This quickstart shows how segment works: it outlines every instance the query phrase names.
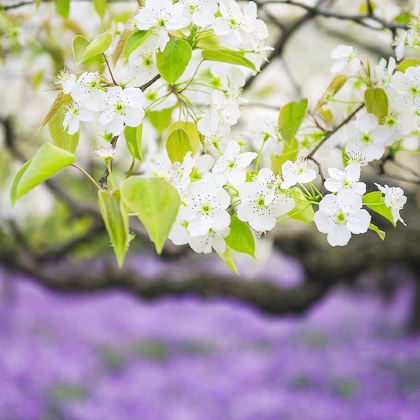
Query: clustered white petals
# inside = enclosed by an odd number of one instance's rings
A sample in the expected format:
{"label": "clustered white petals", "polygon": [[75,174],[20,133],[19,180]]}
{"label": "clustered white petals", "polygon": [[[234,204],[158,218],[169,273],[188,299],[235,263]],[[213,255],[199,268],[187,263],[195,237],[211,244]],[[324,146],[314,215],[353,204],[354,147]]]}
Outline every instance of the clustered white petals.
{"label": "clustered white petals", "polygon": [[351,190],[341,191],[336,194],[328,194],[319,202],[319,210],[315,213],[314,218],[315,223],[319,231],[327,235],[328,243],[332,246],[345,246],[349,241],[352,234],[359,234],[367,232],[371,219],[370,214],[364,209],[362,209],[362,199],[360,195]]}

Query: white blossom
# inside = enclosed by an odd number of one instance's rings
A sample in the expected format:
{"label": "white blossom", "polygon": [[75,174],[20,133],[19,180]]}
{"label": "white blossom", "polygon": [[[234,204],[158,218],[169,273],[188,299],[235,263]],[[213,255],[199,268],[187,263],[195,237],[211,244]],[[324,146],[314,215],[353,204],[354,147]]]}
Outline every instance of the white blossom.
{"label": "white blossom", "polygon": [[199,236],[206,235],[210,229],[217,231],[221,231],[229,226],[230,222],[230,216],[227,210],[230,204],[230,195],[221,187],[212,182],[211,178],[207,177],[192,184],[185,209],[185,217],[188,222],[188,230],[191,236]]}
{"label": "white blossom", "polygon": [[356,73],[359,69],[361,63],[360,59],[355,52],[354,47],[345,45],[340,45],[335,48],[331,53],[331,58],[335,60],[335,62],[330,71],[335,74],[342,72],[347,72],[352,75]]}
{"label": "white blossom", "polygon": [[180,29],[188,24],[188,20],[184,15],[184,11],[182,5],[178,3],[174,4],[171,0],[147,0],[145,7],[141,8],[137,15],[134,18],[138,29],[145,30],[154,29],[154,34],[158,35],[159,43],[159,47],[162,51],[169,40],[168,30],[169,31]]}
{"label": "white blossom", "polygon": [[211,104],[208,111],[205,112],[197,125],[199,131],[204,135],[209,137],[217,133],[225,135],[229,134],[231,127],[236,124],[240,116],[239,106],[235,100],[228,98],[223,92],[217,91],[213,91],[211,97]]}
{"label": "white blossom", "polygon": [[246,169],[258,154],[252,152],[240,153],[240,146],[237,142],[233,141],[228,144],[228,145],[222,156],[216,160],[212,170],[213,173],[218,176],[224,181],[236,186],[245,181],[246,175]]}
{"label": "white blossom", "polygon": [[187,18],[189,23],[192,23],[200,27],[205,27],[212,24],[215,19],[215,15],[218,10],[218,4],[216,0],[180,0],[179,4],[181,4],[184,8],[184,14]]}
{"label": "white blossom", "polygon": [[357,152],[362,154],[365,162],[370,162],[381,158],[385,151],[385,147],[392,137],[392,132],[388,127],[380,126],[375,115],[365,112],[359,114],[354,122],[350,123],[348,127],[349,138],[345,150],[349,154]]}
{"label": "white blossom", "polygon": [[71,90],[71,95],[74,101],[78,103],[81,108],[85,108],[91,111],[100,111],[104,108],[106,91],[99,72],[86,72],[79,76],[76,83]]}
{"label": "white blossom", "polygon": [[85,108],[81,108],[79,104],[73,103],[67,107],[64,115],[63,126],[67,129],[69,134],[72,135],[79,131],[81,121],[93,121],[95,118],[95,113]]}
{"label": "white blossom", "polygon": [[105,98],[105,107],[99,119],[99,123],[109,132],[115,135],[121,134],[124,129],[124,125],[131,127],[137,127],[142,123],[144,116],[144,111],[145,99],[141,90],[137,88],[129,88],[123,89],[118,86],[116,86],[109,89]]}
{"label": "white blossom", "polygon": [[235,39],[238,44],[247,44],[256,47],[258,41],[267,39],[268,35],[267,27],[263,21],[257,18],[257,5],[253,2],[247,3],[242,10],[238,3],[234,0],[220,0],[220,15],[216,20],[213,25],[216,35],[224,36],[227,38]]}
{"label": "white blossom", "polygon": [[314,220],[318,230],[322,233],[327,234],[328,243],[332,246],[343,246],[347,244],[350,239],[352,234],[358,234],[365,233],[368,229],[371,220],[371,216],[366,210],[362,209],[362,199],[360,195],[350,190],[337,192],[337,195],[333,194],[326,195],[319,203],[319,209],[314,215]]}
{"label": "white blossom", "polygon": [[330,177],[326,179],[324,183],[325,187],[328,191],[336,193],[342,191],[353,191],[358,194],[361,195],[365,194],[366,190],[366,184],[359,181],[360,177],[360,165],[354,164],[349,164],[344,170],[340,170],[335,168],[328,168],[328,173]]}
{"label": "white blossom", "polygon": [[285,189],[289,188],[297,184],[303,184],[308,183],[314,180],[317,176],[316,172],[307,160],[303,159],[299,159],[294,162],[289,160],[285,162],[282,166],[282,173],[283,181],[281,187]]}
{"label": "white blossom", "polygon": [[391,209],[391,213],[394,219],[395,224],[400,221],[405,225],[404,221],[400,215],[400,210],[402,210],[407,202],[407,198],[404,194],[403,188],[397,187],[390,187],[386,185],[382,186],[376,183],[375,184],[377,187],[384,195],[384,199],[385,205]]}
{"label": "white blossom", "polygon": [[404,73],[400,72],[395,73],[391,83],[391,87],[397,94],[399,98],[400,105],[407,107],[413,108],[415,113],[420,113],[420,66],[416,66],[414,67],[409,67]]}
{"label": "white blossom", "polygon": [[251,227],[257,231],[262,232],[272,230],[275,226],[277,218],[285,214],[294,208],[295,204],[294,200],[286,195],[283,191],[279,190],[279,181],[274,175],[271,169],[264,168],[259,171],[257,178],[252,182],[246,182],[239,186],[239,195],[241,202],[237,210],[237,214],[239,219],[250,224]]}

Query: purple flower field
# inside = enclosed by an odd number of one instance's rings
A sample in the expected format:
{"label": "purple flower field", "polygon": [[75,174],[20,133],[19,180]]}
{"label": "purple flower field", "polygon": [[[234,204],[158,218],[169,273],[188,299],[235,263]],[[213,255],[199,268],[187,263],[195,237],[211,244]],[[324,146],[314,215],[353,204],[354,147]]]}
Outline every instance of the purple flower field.
{"label": "purple flower field", "polygon": [[306,317],[298,319],[271,319],[232,302],[206,302],[191,298],[146,303],[118,293],[74,297],[52,294],[23,278],[15,278],[2,297],[0,311],[0,419],[49,419],[248,420],[307,419],[414,420],[420,418],[420,340],[406,335],[403,326],[409,299],[408,291],[401,293],[392,303],[385,303],[378,298],[337,291],[318,306]]}

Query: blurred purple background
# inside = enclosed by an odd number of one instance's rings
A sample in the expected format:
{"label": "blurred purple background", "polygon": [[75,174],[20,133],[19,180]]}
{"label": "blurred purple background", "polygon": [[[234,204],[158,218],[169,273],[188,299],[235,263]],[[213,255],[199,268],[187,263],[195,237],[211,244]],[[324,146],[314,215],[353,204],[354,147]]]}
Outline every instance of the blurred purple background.
{"label": "blurred purple background", "polygon": [[0,308],[0,419],[60,419],[231,420],[323,419],[410,420],[420,419],[420,339],[406,334],[405,325],[412,290],[404,288],[389,302],[376,295],[358,294],[338,289],[302,318],[269,318],[239,304],[223,301],[208,302],[193,298],[169,299],[150,304],[117,292],[74,297],[52,294],[24,277],[10,277],[2,273]]}

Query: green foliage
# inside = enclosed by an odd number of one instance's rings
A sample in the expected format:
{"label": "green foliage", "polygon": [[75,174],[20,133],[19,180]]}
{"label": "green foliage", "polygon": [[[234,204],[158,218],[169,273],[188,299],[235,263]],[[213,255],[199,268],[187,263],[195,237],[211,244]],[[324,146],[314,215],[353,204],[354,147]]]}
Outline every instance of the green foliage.
{"label": "green foliage", "polygon": [[146,111],[146,114],[149,120],[161,136],[171,122],[172,118],[172,113],[175,108],[169,108],[158,111]]}
{"label": "green foliage", "polygon": [[182,129],[174,129],[169,135],[166,142],[166,149],[171,162],[182,162],[184,158],[188,151],[191,151],[188,134]]}
{"label": "green foliage", "polygon": [[329,85],[317,103],[314,110],[319,112],[324,105],[328,103],[328,101],[338,93],[344,85],[348,79],[348,75],[339,74],[334,77],[334,78]]}
{"label": "green foliage", "polygon": [[236,266],[234,251],[228,246],[226,246],[226,249],[224,253],[218,253],[219,256],[229,269],[236,274],[240,274],[239,273]]}
{"label": "green foliage", "polygon": [[78,35],[74,38],[72,47],[73,51],[74,58],[77,65],[81,64],[83,61],[82,57],[83,57],[84,52],[90,43],[88,39],[81,35]]}
{"label": "green foliage", "polygon": [[108,49],[112,42],[112,36],[109,32],[105,32],[98,35],[93,41],[89,43],[87,39],[81,35],[77,35],[74,39],[73,44],[73,51],[75,58],[76,64],[80,64],[85,61],[102,54]]}
{"label": "green foliage", "polygon": [[73,153],[76,151],[78,145],[79,137],[79,132],[72,135],[69,134],[67,130],[63,127],[63,123],[65,115],[65,106],[72,100],[68,95],[64,95],[64,98],[61,102],[61,106],[57,108],[54,114],[50,119],[48,125],[49,132],[54,143],[61,148],[70,152]]}
{"label": "green foliage", "polygon": [[13,180],[10,193],[12,204],[29,191],[43,182],[64,168],[72,164],[75,160],[75,155],[56,146],[48,143],[46,143],[41,147],[33,158],[33,159],[25,163],[23,167],[18,171]]}
{"label": "green foliage", "polygon": [[136,49],[147,39],[151,32],[151,31],[138,30],[133,33],[127,38],[124,49],[124,55],[127,57]]}
{"label": "green foliage", "polygon": [[106,0],[93,0],[94,5],[95,9],[100,17],[103,18],[105,14],[106,10]]}
{"label": "green foliage", "polygon": [[386,235],[384,231],[380,230],[375,224],[370,223],[369,225],[369,229],[373,231],[378,235],[381,240],[384,240]]}
{"label": "green foliage", "polygon": [[55,115],[61,108],[63,106],[69,103],[69,95],[66,95],[61,91],[60,90],[46,115],[42,121],[41,126],[41,128],[45,126]]}
{"label": "green foliage", "polygon": [[376,87],[378,88],[368,88],[365,92],[365,99],[366,107],[368,112],[375,115],[377,118],[379,123],[381,124],[384,122],[385,118],[388,114],[388,98],[386,92],[382,88]]}
{"label": "green foliage", "polygon": [[418,57],[407,57],[398,64],[397,69],[398,70],[402,72],[405,72],[408,68],[418,66],[420,66],[420,58]]}
{"label": "green foliage", "polygon": [[211,61],[222,62],[237,65],[243,66],[249,68],[254,71],[257,71],[256,67],[250,60],[245,57],[245,53],[238,51],[227,49],[220,48],[216,49],[206,49],[202,51],[202,56],[204,60]]}
{"label": "green foliage", "polygon": [[279,155],[273,155],[271,158],[272,168],[275,173],[281,174],[282,170],[282,166],[286,161],[290,160],[294,161],[297,157],[299,152],[299,144],[295,138],[292,141],[285,143],[282,153]]}
{"label": "green foliage", "polygon": [[187,152],[190,150],[193,156],[197,153],[201,143],[199,134],[196,126],[194,123],[190,122],[179,121],[174,123],[169,127],[166,144],[166,149],[170,158],[171,162],[176,162],[174,161],[182,162]]}
{"label": "green foliage", "polygon": [[308,99],[303,99],[297,102],[291,102],[287,104],[282,107],[279,113],[278,122],[278,126],[279,130],[283,137],[286,142],[290,142],[293,141],[306,115],[307,110],[308,106]]}
{"label": "green foliage", "polygon": [[56,2],[56,10],[58,14],[65,18],[68,18],[70,11],[70,0],[55,0]]}
{"label": "green foliage", "polygon": [[126,126],[124,130],[124,136],[126,141],[127,147],[131,155],[136,159],[142,161],[142,144],[143,124],[137,127],[130,127]]}
{"label": "green foliage", "polygon": [[130,236],[128,226],[128,218],[126,209],[123,203],[122,203],[119,190],[112,191],[102,190],[98,190],[98,198],[99,208],[117,259],[118,264],[121,268],[129,246]]}
{"label": "green foliage", "polygon": [[392,215],[390,208],[386,206],[381,191],[376,191],[374,192],[368,193],[363,196],[363,204],[367,207],[384,217],[392,223],[394,227],[397,226]]}
{"label": "green foliage", "polygon": [[167,44],[163,51],[158,51],[156,55],[158,71],[164,79],[171,84],[175,83],[182,75],[190,61],[192,54],[192,49],[187,41],[171,39]]}
{"label": "green foliage", "polygon": [[295,201],[295,208],[287,213],[287,217],[302,221],[303,222],[312,222],[314,215],[314,211],[311,203],[307,199],[304,193],[298,188],[296,187],[292,189],[292,197]]}
{"label": "green foliage", "polygon": [[229,235],[225,239],[226,244],[235,251],[247,254],[255,258],[255,240],[250,228],[249,228],[248,224],[242,221],[235,215],[231,216],[230,231]]}
{"label": "green foliage", "polygon": [[181,203],[181,199],[176,189],[170,184],[162,178],[148,178],[141,176],[136,176],[123,181],[121,185],[121,192],[122,198],[128,208],[134,212],[140,220],[146,229],[152,242],[154,242],[157,253],[161,253],[176,217]]}

